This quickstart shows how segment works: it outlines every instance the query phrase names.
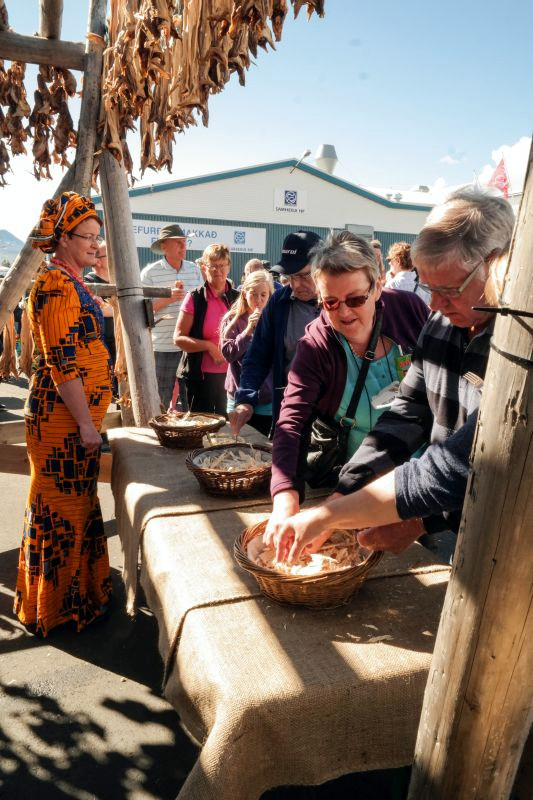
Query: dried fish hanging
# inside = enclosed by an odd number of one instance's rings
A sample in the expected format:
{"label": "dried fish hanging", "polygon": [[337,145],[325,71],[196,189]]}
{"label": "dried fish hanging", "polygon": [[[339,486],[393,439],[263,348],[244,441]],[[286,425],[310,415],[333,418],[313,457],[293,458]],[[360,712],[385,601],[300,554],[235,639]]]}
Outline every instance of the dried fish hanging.
{"label": "dried fish hanging", "polygon": [[21,330],[20,335],[21,351],[18,363],[19,372],[24,374],[30,379],[32,375],[32,371],[34,347],[34,343],[28,316],[26,308],[24,307],[21,318]]}
{"label": "dried fish hanging", "polygon": [[7,106],[6,114],[0,107],[0,138],[5,140],[0,152],[0,178],[3,186],[6,182],[3,177],[9,168],[9,153],[5,145],[6,141],[13,155],[26,154],[26,148],[25,143],[28,137],[27,129],[22,121],[30,116],[30,107],[27,101],[24,81],[26,65],[20,62],[13,61],[8,69],[4,69],[4,63],[0,61],[0,106]]}
{"label": "dried fish hanging", "polygon": [[[33,129],[34,174],[37,179],[51,178],[49,167],[52,161],[64,167],[70,166],[66,156],[67,147],[76,147],[76,134],[68,106],[68,98],[75,96],[77,87],[75,78],[70,70],[40,65],[37,77],[37,88],[34,94],[34,105],[29,118],[29,129]],[[49,150],[50,140],[55,144],[51,156]]]}
{"label": "dried fish hanging", "polygon": [[10,315],[3,329],[3,351],[0,357],[0,379],[7,380],[11,377],[18,377],[18,373],[16,359],[16,340],[13,314]]}
{"label": "dried fish hanging", "polygon": [[[52,160],[64,167],[69,165],[66,155],[67,147],[76,147],[76,135],[67,100],[76,94],[76,80],[71,70],[41,65],[38,72],[33,109],[29,105],[24,81],[26,69],[25,63],[13,61],[7,70],[0,59],[0,187],[6,184],[5,175],[10,169],[10,151],[13,156],[27,153],[26,144],[29,137],[33,138],[34,174],[37,179],[50,178],[50,165]],[[9,30],[8,17],[4,2],[0,0],[0,30]],[[54,149],[50,156],[49,144],[53,141]],[[28,118],[28,126],[23,123]],[[6,113],[1,106],[7,107]]]}
{"label": "dried fish hanging", "polygon": [[126,361],[123,329],[118,302],[116,296],[108,299],[108,302],[113,306],[114,316],[115,343],[116,351],[116,356],[114,368],[114,374],[118,384],[121,395],[118,400],[119,405],[123,408],[129,408],[131,405],[131,396],[129,390],[128,378]]}
{"label": "dried fish hanging", "polygon": [[[197,123],[195,114],[200,116],[204,125],[208,124],[208,96],[222,90],[233,72],[237,72],[241,84],[245,83],[245,72],[260,47],[266,50],[280,40],[288,6],[287,0],[111,0],[109,45],[104,54],[103,111],[100,126],[104,148],[111,149],[118,159],[124,159],[126,169],[131,175],[132,161],[126,143],[127,132],[133,129],[136,120],[140,118],[141,152],[141,173],[147,168],[158,170],[165,166],[171,172],[174,135]],[[305,4],[309,17],[314,12],[324,15],[324,0],[291,0],[296,16]]]}

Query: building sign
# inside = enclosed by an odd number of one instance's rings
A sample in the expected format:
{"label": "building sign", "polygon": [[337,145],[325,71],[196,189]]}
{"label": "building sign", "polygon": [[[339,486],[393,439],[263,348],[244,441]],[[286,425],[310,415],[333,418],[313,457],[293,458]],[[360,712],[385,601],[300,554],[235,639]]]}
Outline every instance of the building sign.
{"label": "building sign", "polygon": [[[251,253],[264,254],[266,250],[266,228],[256,228],[185,223],[178,221],[187,237],[187,249],[203,251],[210,244],[225,244],[233,253]],[[132,219],[133,231],[137,248],[147,248],[159,238],[161,229],[170,223],[170,220],[155,221],[143,219]]]}
{"label": "building sign", "polygon": [[274,190],[274,210],[277,212],[282,212],[288,216],[294,214],[304,213],[307,209],[307,192],[303,190],[291,188],[278,188]]}

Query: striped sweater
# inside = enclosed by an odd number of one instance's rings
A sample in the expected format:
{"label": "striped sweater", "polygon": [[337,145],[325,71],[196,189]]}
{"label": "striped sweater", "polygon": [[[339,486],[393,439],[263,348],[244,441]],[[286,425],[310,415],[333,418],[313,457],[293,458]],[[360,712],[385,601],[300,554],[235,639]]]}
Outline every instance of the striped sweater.
{"label": "striped sweater", "polygon": [[[493,324],[470,340],[466,330],[454,326],[441,313],[433,313],[423,329],[413,355],[412,364],[400,388],[399,394],[389,411],[385,412],[351,459],[342,469],[336,490],[346,495],[358,490],[378,476],[388,472],[407,461],[418,448],[425,444],[441,445],[465,424],[468,418],[479,409],[481,391],[463,375],[470,372],[484,379]],[[456,528],[459,512],[449,518],[450,527]],[[416,473],[422,491],[424,478],[423,469]],[[432,459],[425,459],[429,470]],[[447,510],[444,498],[442,512]]]}

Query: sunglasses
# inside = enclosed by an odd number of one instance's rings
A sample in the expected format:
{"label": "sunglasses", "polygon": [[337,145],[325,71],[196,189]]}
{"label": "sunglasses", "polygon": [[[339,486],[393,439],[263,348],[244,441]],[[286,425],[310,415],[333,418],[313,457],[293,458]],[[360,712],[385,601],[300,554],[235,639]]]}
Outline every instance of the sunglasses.
{"label": "sunglasses", "polygon": [[364,295],[360,295],[350,296],[343,300],[334,299],[334,300],[322,299],[321,302],[324,308],[329,311],[335,311],[344,303],[349,308],[355,308],[363,306],[366,303],[370,296],[371,291],[370,290]]}

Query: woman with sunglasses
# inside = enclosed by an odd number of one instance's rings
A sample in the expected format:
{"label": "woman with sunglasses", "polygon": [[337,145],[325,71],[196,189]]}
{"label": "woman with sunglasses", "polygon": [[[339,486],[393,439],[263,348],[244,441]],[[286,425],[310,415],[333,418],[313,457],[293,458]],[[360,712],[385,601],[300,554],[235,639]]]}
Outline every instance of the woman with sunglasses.
{"label": "woman with sunglasses", "polygon": [[[287,517],[297,512],[304,493],[305,473],[312,421],[317,417],[329,422],[343,419],[351,425],[346,460],[350,458],[388,405],[384,390],[393,393],[409,364],[409,355],[428,316],[428,309],[421,299],[410,293],[382,289],[378,266],[371,246],[363,239],[347,231],[343,231],[318,244],[311,253],[311,266],[322,307],[321,315],[309,325],[296,350],[273,439],[273,462],[271,488],[273,511],[266,533],[271,535]],[[358,405],[351,421],[345,417],[378,319],[380,330]]]}
{"label": "woman with sunglasses", "polygon": [[109,355],[103,340],[103,319],[100,301],[91,294],[82,277],[84,268],[95,264],[102,223],[91,200],[74,192],[67,192],[45,203],[37,226],[31,234],[32,246],[53,256],[37,277],[28,301],[28,312],[35,345],[34,368],[25,409],[26,440],[31,468],[31,479],[19,560],[14,609],[21,622],[43,638],[55,627],[71,621],[78,632],[105,613],[112,592],[106,539],[97,493],[97,485],[102,440],[99,430],[111,399],[111,373]]}

